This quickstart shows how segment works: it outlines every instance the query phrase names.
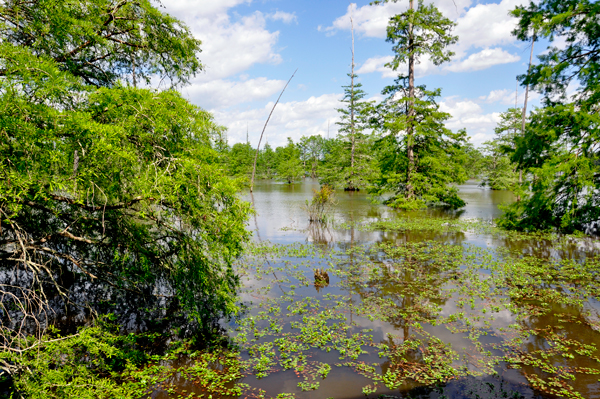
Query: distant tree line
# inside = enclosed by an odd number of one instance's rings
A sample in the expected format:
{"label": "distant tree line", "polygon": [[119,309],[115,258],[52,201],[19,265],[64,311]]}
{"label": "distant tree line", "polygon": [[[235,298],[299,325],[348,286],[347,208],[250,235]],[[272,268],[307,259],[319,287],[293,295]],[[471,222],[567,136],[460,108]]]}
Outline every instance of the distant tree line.
{"label": "distant tree line", "polygon": [[[382,90],[385,99],[378,104],[368,102],[355,73],[353,51],[349,85],[344,87],[338,134],[335,138],[303,137],[296,144],[289,139],[286,147],[260,149],[259,174],[267,178],[279,178],[292,182],[303,176],[315,177],[325,184],[349,190],[364,189],[377,194],[387,193],[387,204],[395,208],[411,209],[440,204],[456,209],[465,205],[457,194],[456,184],[473,177],[480,178],[482,184],[494,189],[507,189],[515,192],[517,201],[505,207],[500,224],[507,228],[522,230],[555,230],[563,232],[583,231],[596,234],[600,225],[600,57],[600,4],[589,0],[545,0],[516,8],[510,13],[519,20],[513,35],[532,46],[542,37],[551,44],[519,79],[526,93],[523,109],[516,105],[500,115],[493,139],[476,149],[468,142],[465,130],[451,131],[444,126],[450,115],[440,110],[438,99],[442,91],[415,84],[415,65],[425,55],[436,65],[449,61],[453,54],[447,48],[459,39],[451,34],[455,24],[441,14],[435,6],[410,0],[408,10],[389,19],[387,41],[393,44],[394,58],[387,66],[398,73],[396,81]],[[241,145],[236,144],[228,152],[229,174],[243,175],[249,164],[243,158]],[[530,88],[543,94],[542,106],[527,114],[527,94]],[[551,46],[556,39],[565,45],[558,47]],[[245,144],[248,154],[253,150]]]}
{"label": "distant tree line", "polygon": [[[273,148],[268,142],[259,150],[256,174],[258,178],[278,180],[290,184],[306,178],[313,178],[324,184],[340,189],[349,189],[348,181],[350,177],[350,143],[344,135],[340,134],[330,139],[318,135],[304,136],[295,142],[289,136],[285,145]],[[356,142],[355,154],[356,164],[352,190],[374,190],[381,175],[381,165],[386,162],[385,145],[381,144],[382,139],[381,134],[374,132],[366,133],[362,132]],[[251,175],[256,148],[247,142],[230,145],[221,145],[223,167],[229,176],[247,180]],[[482,170],[486,157],[469,143],[465,141],[456,150],[458,166],[464,169],[465,178],[477,178]]]}

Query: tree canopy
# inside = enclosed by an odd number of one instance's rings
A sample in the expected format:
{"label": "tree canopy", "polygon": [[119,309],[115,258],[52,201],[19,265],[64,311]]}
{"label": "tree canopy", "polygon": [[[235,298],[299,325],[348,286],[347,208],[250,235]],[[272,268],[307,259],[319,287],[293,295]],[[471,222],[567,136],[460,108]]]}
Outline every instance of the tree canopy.
{"label": "tree canopy", "polygon": [[[105,0],[66,1],[38,0],[26,1],[8,0],[0,4],[0,33],[3,45],[28,49],[31,55],[54,61],[61,71],[67,71],[87,84],[98,86],[109,86],[119,82],[133,82],[137,79],[149,82],[151,78],[166,79],[172,84],[184,83],[203,67],[197,57],[200,50],[200,41],[194,38],[187,27],[176,19],[160,11],[147,0],[136,1],[124,0],[117,2]],[[0,76],[5,76],[7,65],[3,65],[0,70]]]}
{"label": "tree canopy", "polygon": [[[0,29],[5,39],[0,45],[0,218],[0,268],[19,272],[1,275],[0,289],[7,299],[0,306],[4,347],[18,344],[20,336],[13,334],[22,319],[39,317],[30,304],[59,300],[64,306],[91,307],[104,303],[119,303],[127,292],[142,298],[162,298],[176,304],[175,309],[203,327],[210,327],[215,318],[236,312],[236,278],[231,267],[249,233],[244,229],[249,207],[237,198],[237,186],[225,176],[219,154],[213,148],[222,131],[207,112],[187,102],[177,91],[133,88],[129,83],[135,70],[138,78],[166,77],[173,83],[182,83],[201,68],[197,57],[199,43],[180,22],[154,8],[149,2],[87,0],[74,2],[5,2],[0,8]],[[106,288],[97,298],[86,298],[73,283],[73,279],[84,285],[92,281]]]}
{"label": "tree canopy", "polygon": [[[545,0],[538,3],[517,7],[512,14],[519,19],[518,28],[513,32],[519,39],[529,41],[532,35],[547,39],[551,42],[561,39],[566,44],[560,48],[551,46],[539,58],[539,64],[532,66],[530,73],[520,77],[523,84],[528,84],[544,94],[544,107],[532,113],[523,137],[517,137],[515,151],[512,158],[530,177],[522,200],[507,208],[502,224],[507,227],[521,229],[556,229],[567,232],[578,230],[594,231],[600,218],[600,211],[599,126],[598,101],[600,97],[600,31],[598,21],[600,4],[584,0]],[[567,88],[576,82],[574,94],[569,95]]]}
{"label": "tree canopy", "polygon": [[377,185],[377,191],[382,192],[391,190],[395,194],[387,201],[391,206],[402,208],[416,208],[433,203],[443,203],[454,208],[465,206],[455,189],[447,184],[465,180],[466,176],[460,163],[455,161],[461,145],[465,143],[466,135],[465,131],[453,132],[445,128],[444,123],[451,115],[441,112],[435,100],[440,94],[440,90],[427,90],[425,86],[415,86],[415,63],[425,56],[436,65],[449,61],[453,53],[447,48],[459,39],[450,33],[456,24],[447,18],[432,4],[426,5],[419,0],[415,9],[414,0],[410,0],[408,10],[389,19],[386,41],[393,43],[394,59],[386,65],[399,73],[393,85],[387,86],[381,93],[388,96],[378,107],[377,123],[384,136],[380,143],[384,155],[381,161],[382,176]]}

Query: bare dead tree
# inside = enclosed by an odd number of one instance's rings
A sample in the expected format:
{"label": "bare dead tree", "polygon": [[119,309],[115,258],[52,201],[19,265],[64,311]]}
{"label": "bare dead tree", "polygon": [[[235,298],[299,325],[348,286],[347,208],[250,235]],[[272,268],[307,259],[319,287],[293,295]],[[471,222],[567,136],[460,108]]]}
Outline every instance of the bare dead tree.
{"label": "bare dead tree", "polygon": [[281,92],[270,113],[263,128],[256,151],[255,156],[251,181],[250,188],[250,192],[253,192],[253,187],[256,169],[257,164],[257,160],[260,148],[260,145],[266,128],[275,108],[279,101],[283,93],[287,87],[297,71],[296,69],[286,84]]}
{"label": "bare dead tree", "polygon": [[[526,87],[524,101],[524,105],[522,111],[521,135],[525,135],[526,114],[528,97],[529,89],[529,84],[527,84]],[[530,56],[528,70],[528,75],[531,71],[532,59],[533,55],[534,45],[536,33],[535,35],[535,31],[532,36]],[[519,168],[519,184],[522,184],[523,180],[522,174],[523,174],[522,168]],[[518,202],[520,199],[520,195],[517,198]]]}

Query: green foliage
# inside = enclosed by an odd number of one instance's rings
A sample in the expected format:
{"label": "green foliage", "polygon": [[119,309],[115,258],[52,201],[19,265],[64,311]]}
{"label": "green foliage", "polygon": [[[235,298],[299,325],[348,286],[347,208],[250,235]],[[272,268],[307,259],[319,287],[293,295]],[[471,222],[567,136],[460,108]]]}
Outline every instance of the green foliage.
{"label": "green foliage", "polygon": [[496,136],[494,140],[483,143],[483,152],[485,153],[484,166],[484,177],[482,185],[488,185],[491,189],[498,190],[504,190],[515,189],[518,181],[517,165],[510,160],[510,155],[514,154],[516,138],[520,136],[522,117],[521,110],[516,108],[511,108],[505,112],[500,114],[500,121],[495,129]]}
{"label": "green foliage", "polygon": [[598,65],[597,58],[600,53],[599,43],[600,39],[600,32],[598,28],[598,16],[600,12],[600,6],[596,1],[582,0],[544,0],[537,3],[531,3],[527,6],[518,6],[512,11],[512,15],[518,19],[518,26],[512,33],[520,40],[530,42],[532,33],[537,37],[545,38],[552,42],[560,38],[567,44],[562,48],[549,46],[548,50],[539,57],[540,63],[532,66],[530,74],[519,77],[523,84],[531,84],[535,89],[544,93],[547,106],[568,101],[567,92],[567,87],[575,78],[580,84],[574,98],[582,101],[587,100],[597,100],[599,96],[600,72]]}
{"label": "green foliage", "polygon": [[386,87],[381,93],[388,96],[378,107],[377,125],[384,135],[379,143],[381,176],[375,186],[377,192],[393,191],[393,196],[386,201],[390,206],[405,209],[415,209],[431,204],[442,203],[453,208],[461,208],[465,203],[458,197],[456,188],[449,186],[449,183],[465,181],[466,176],[463,166],[466,162],[462,148],[466,142],[466,133],[462,131],[454,133],[444,127],[444,122],[451,116],[441,111],[434,99],[440,95],[440,90],[429,91],[423,86],[414,87],[415,73],[414,64],[425,55],[436,65],[449,61],[453,53],[446,48],[459,39],[450,33],[456,24],[447,18],[433,5],[426,6],[419,0],[415,10],[413,1],[405,12],[390,18],[387,30],[387,41],[393,43],[394,58],[387,66],[397,71],[407,66],[408,73],[400,72],[394,84]]}
{"label": "green foliage", "polygon": [[334,139],[331,139],[323,162],[318,171],[319,181],[324,184],[334,187],[354,190],[368,188],[378,176],[378,162],[377,153],[375,147],[375,138],[373,135],[356,132],[355,138],[354,167],[351,166],[351,143],[346,136],[339,136]]}
{"label": "green foliage", "polygon": [[[148,0],[135,1],[125,0],[117,3],[107,0],[63,1],[39,0],[28,2],[9,0],[0,4],[0,34],[3,46],[14,46],[17,51],[28,51],[32,56],[54,61],[60,71],[67,71],[87,84],[98,86],[109,86],[124,80],[131,82],[136,78],[149,83],[152,76],[160,76],[175,84],[185,83],[202,68],[197,56],[200,51],[200,41],[194,38],[187,27],[174,18],[160,11]],[[2,64],[3,77],[11,66]]]}
{"label": "green foliage", "polygon": [[314,222],[326,222],[331,208],[335,204],[334,199],[334,195],[335,193],[332,187],[327,185],[323,185],[320,190],[313,190],[313,197],[310,203],[307,199],[305,207],[309,217],[309,221]]}
{"label": "green foliage", "polygon": [[479,149],[474,147],[472,143],[467,142],[462,145],[462,155],[460,158],[461,163],[469,179],[473,179],[480,178],[484,167],[484,156]]}
{"label": "green foliage", "polygon": [[277,160],[277,172],[279,178],[286,181],[290,184],[293,182],[302,178],[304,172],[300,158],[300,152],[297,145],[289,137],[286,147],[277,147],[275,152]]}
{"label": "green foliage", "polygon": [[321,160],[323,159],[324,153],[324,145],[325,139],[319,135],[314,135],[309,137],[305,136],[301,137],[297,145],[300,152],[300,157],[304,164],[305,171],[313,178],[317,178],[317,170]]}
{"label": "green foliage", "polygon": [[160,380],[156,374],[138,375],[138,368],[157,356],[149,355],[148,347],[155,341],[160,341],[161,336],[150,334],[136,334],[123,335],[115,334],[114,329],[101,323],[100,326],[81,329],[76,335],[52,338],[46,337],[36,347],[19,354],[4,352],[0,354],[0,361],[17,363],[19,370],[13,377],[15,390],[21,397],[34,398],[91,398],[140,397],[147,393],[152,384]]}
{"label": "green foliage", "polygon": [[[388,191],[394,192],[387,202],[392,207],[407,209],[415,209],[429,205],[442,203],[454,208],[461,208],[465,204],[458,196],[456,187],[452,186],[452,182],[463,182],[468,178],[464,166],[467,162],[468,151],[466,131],[453,132],[444,126],[444,122],[449,119],[450,115],[439,110],[439,105],[435,100],[441,91],[428,91],[422,86],[418,87],[418,95],[412,101],[414,105],[416,122],[412,136],[397,135],[406,129],[407,121],[406,104],[412,99],[405,97],[398,98],[396,93],[405,89],[403,85],[387,86],[383,93],[390,95],[379,107],[379,124],[384,133],[378,143],[381,177],[375,184],[376,192],[381,195]],[[407,197],[407,187],[409,183],[407,171],[409,161],[406,151],[409,139],[416,155],[410,180],[414,194],[413,198]]]}
{"label": "green foliage", "polygon": [[255,155],[255,149],[253,149],[249,143],[235,143],[227,153],[229,173],[232,176],[237,176],[249,178],[251,174]]}
{"label": "green foliage", "polygon": [[484,142],[482,150],[485,154],[484,165],[484,177],[481,185],[487,185],[493,190],[509,190],[514,188],[518,181],[518,174],[515,170],[515,164],[511,162],[509,157],[502,153],[495,141]]}
{"label": "green foliage", "polygon": [[387,65],[396,71],[412,57],[417,60],[423,56],[427,56],[435,65],[439,65],[450,60],[454,53],[446,48],[458,41],[458,37],[449,34],[456,24],[446,17],[432,4],[424,5],[423,0],[418,0],[417,9],[411,8],[390,18],[387,29],[387,41],[393,43],[394,59]]}
{"label": "green foliage", "polygon": [[344,86],[344,96],[341,101],[345,107],[337,109],[340,118],[338,134],[325,160],[326,165],[320,170],[320,181],[324,184],[349,190],[365,189],[376,176],[376,159],[373,155],[373,144],[372,137],[364,133],[365,129],[369,127],[370,114],[373,104],[363,100],[366,94],[362,89],[362,84],[353,82],[358,76],[350,72],[351,84]]}
{"label": "green foliage", "polygon": [[600,139],[597,135],[598,114],[592,110],[588,112],[572,103],[544,108],[533,114],[525,136],[517,141],[517,148],[515,156],[523,167],[531,174],[530,191],[519,202],[509,206],[500,222],[503,227],[527,230],[532,229],[556,229],[566,232],[582,231],[592,228],[591,224],[600,220],[598,197],[600,188],[597,176],[599,172],[598,157],[595,148]]}
{"label": "green foliage", "polygon": [[[598,61],[600,34],[598,27],[599,4],[585,0],[573,0],[567,1],[545,0],[535,4],[517,7],[512,14],[520,19],[517,29],[513,32],[519,39],[530,41],[529,36],[534,30],[536,37],[544,37],[551,41],[562,39],[567,45],[563,48],[550,47],[540,58],[540,63],[532,67],[531,73],[521,77],[522,82],[544,93],[544,108],[533,113],[524,136],[516,139],[516,147],[512,158],[528,175],[528,183],[521,188],[522,200],[506,209],[506,213],[501,222],[503,226],[522,230],[541,229],[555,229],[566,232],[579,230],[594,232],[600,219],[599,196],[600,190],[598,148],[598,128],[599,124],[597,105],[600,98],[600,65]],[[566,92],[567,85],[578,83],[575,94],[568,99]]]}
{"label": "green foliage", "polygon": [[257,172],[260,177],[265,178],[274,178],[276,175],[276,158],[275,153],[267,141],[264,147],[259,153],[259,156],[257,162]]}
{"label": "green foliage", "polygon": [[[0,47],[2,70],[0,81],[0,187],[0,254],[2,270],[19,270],[26,278],[16,285],[6,273],[0,289],[13,295],[2,303],[2,333],[9,335],[12,324],[5,321],[14,306],[21,309],[18,318],[44,314],[21,305],[31,300],[42,305],[55,298],[61,307],[78,301],[63,278],[66,274],[110,289],[117,298],[131,292],[142,298],[156,298],[157,294],[178,304],[180,311],[203,328],[213,328],[214,318],[236,313],[236,288],[239,282],[230,265],[238,257],[249,234],[244,228],[249,208],[237,198],[238,186],[223,175],[220,155],[212,148],[222,129],[215,124],[210,114],[189,103],[173,90],[157,91],[126,86],[118,81],[128,66],[119,57],[134,57],[140,76],[158,73],[182,82],[199,68],[198,43],[179,22],[151,7],[149,2],[121,2],[118,7],[92,0],[74,3],[4,3],[0,10],[5,38]],[[113,38],[98,39],[119,29],[135,32]],[[95,308],[99,303],[84,300],[76,306]],[[35,36],[49,25],[51,33]],[[94,45],[79,46],[90,39]],[[90,61],[103,54],[102,60]],[[23,16],[18,25],[15,17]]]}

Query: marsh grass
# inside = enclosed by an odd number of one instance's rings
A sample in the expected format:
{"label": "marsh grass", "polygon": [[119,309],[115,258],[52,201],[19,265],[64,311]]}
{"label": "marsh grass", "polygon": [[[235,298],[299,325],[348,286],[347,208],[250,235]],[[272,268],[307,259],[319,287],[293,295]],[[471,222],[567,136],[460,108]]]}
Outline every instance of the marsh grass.
{"label": "marsh grass", "polygon": [[306,200],[304,207],[307,213],[310,222],[325,223],[327,222],[330,216],[330,212],[335,203],[334,197],[335,193],[334,189],[330,186],[326,185],[322,185],[320,189],[318,190],[313,189],[313,196],[311,201]]}

